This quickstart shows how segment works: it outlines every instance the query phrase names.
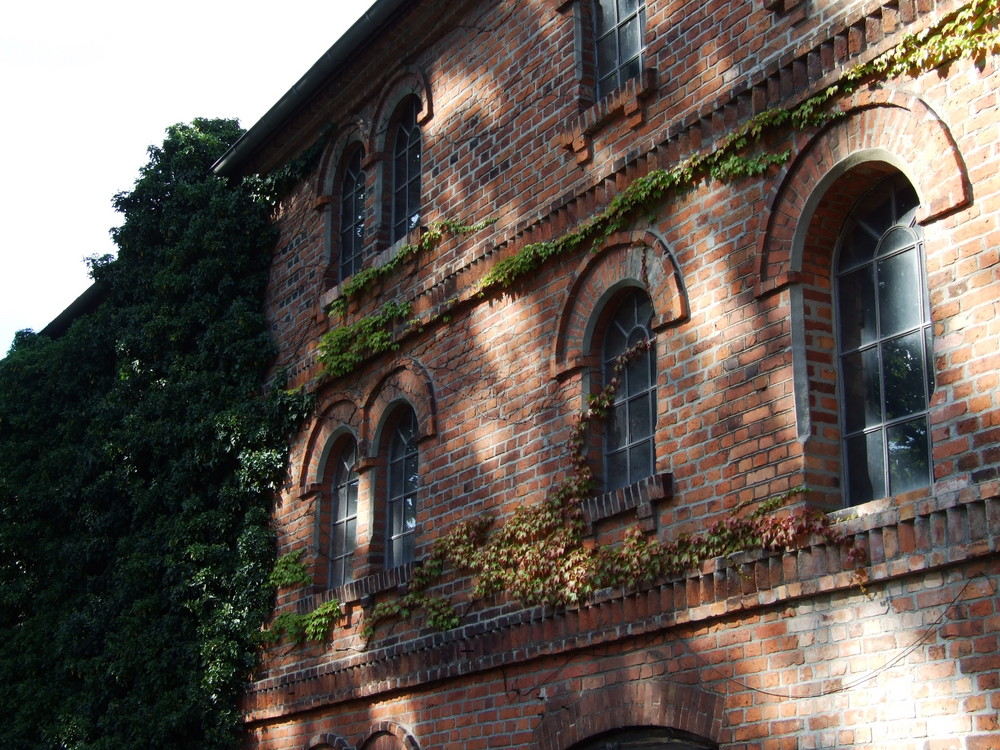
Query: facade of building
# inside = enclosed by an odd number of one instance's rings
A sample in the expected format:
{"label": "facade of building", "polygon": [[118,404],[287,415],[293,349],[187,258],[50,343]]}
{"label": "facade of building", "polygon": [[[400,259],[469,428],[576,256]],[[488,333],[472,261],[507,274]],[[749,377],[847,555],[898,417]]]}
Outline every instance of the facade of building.
{"label": "facade of building", "polygon": [[[293,164],[300,178],[281,206],[267,309],[280,350],[277,366],[317,394],[316,414],[294,443],[288,483],[274,512],[281,553],[300,554],[314,585],[280,589],[277,612],[306,614],[334,600],[337,614],[325,637],[273,644],[245,697],[246,747],[262,750],[496,748],[963,749],[999,748],[1000,322],[1000,107],[995,2],[946,0],[759,0],[689,3],[672,0],[526,0],[478,1],[380,0],[217,165],[221,174],[267,173]],[[717,555],[646,581],[636,571],[569,604],[524,604],[514,593],[475,597],[473,573],[448,571],[428,589],[457,601],[458,624],[438,629],[425,607],[373,624],[373,612],[411,593],[436,541],[483,512],[493,514],[494,532],[546,498],[575,471],[577,456],[593,471],[595,486],[579,503],[582,550],[691,537],[797,488],[776,515],[817,510],[832,523],[830,534],[801,535],[788,548]],[[587,395],[607,396],[608,418],[579,421],[595,405]]]}

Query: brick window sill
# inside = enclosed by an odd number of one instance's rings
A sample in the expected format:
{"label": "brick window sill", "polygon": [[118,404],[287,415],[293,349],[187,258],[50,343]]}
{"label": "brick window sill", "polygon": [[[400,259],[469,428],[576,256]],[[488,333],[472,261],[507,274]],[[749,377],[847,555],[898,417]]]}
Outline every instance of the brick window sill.
{"label": "brick window sill", "polygon": [[621,120],[631,129],[639,128],[645,121],[645,102],[656,90],[656,69],[645,68],[639,76],[626,82],[622,87],[611,92],[570,120],[565,129],[556,136],[557,144],[569,150],[574,156],[578,164],[585,164],[593,158],[592,140],[594,135],[609,124]]}
{"label": "brick window sill", "polygon": [[583,502],[583,511],[589,533],[593,532],[593,528],[597,523],[634,510],[643,531],[648,532],[655,530],[656,519],[654,507],[662,501],[672,497],[672,473],[662,473],[653,475],[625,487],[590,498]]}
{"label": "brick window sill", "polygon": [[341,586],[328,589],[316,587],[313,592],[299,600],[296,604],[300,612],[308,612],[333,599],[340,601],[342,613],[346,613],[357,603],[381,593],[405,588],[411,579],[417,563],[408,563],[398,567],[382,570]]}

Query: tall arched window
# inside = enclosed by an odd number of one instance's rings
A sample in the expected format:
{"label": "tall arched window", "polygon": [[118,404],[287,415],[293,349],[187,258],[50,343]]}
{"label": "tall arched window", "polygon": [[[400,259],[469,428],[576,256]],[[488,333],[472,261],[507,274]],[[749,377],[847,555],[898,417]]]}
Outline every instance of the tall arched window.
{"label": "tall arched window", "polygon": [[926,486],[931,482],[928,410],[933,386],[931,329],[923,257],[922,232],[914,222],[918,201],[914,188],[899,174],[880,183],[861,199],[846,220],[838,245],[836,267],[837,322],[842,436],[847,502],[856,504]]}
{"label": "tall arched window", "polygon": [[337,454],[331,489],[328,536],[328,587],[341,586],[353,580],[353,557],[356,545],[358,482],[358,476],[355,469],[356,457],[356,442],[352,439],[348,439]]}
{"label": "tall arched window", "polygon": [[417,420],[412,408],[406,407],[396,416],[388,441],[387,520],[386,568],[391,568],[413,561],[416,530],[416,494],[419,483],[418,451],[417,447],[418,431]]}
{"label": "tall arched window", "polygon": [[635,289],[628,292],[619,302],[609,322],[604,341],[602,360],[605,384],[618,377],[619,384],[607,419],[604,446],[604,471],[606,491],[617,489],[654,474],[654,439],[656,415],[655,385],[656,381],[655,356],[651,348],[633,357],[622,373],[616,374],[614,370],[618,357],[640,342],[651,340],[652,305],[649,297],[643,290]]}
{"label": "tall arched window", "polygon": [[356,147],[344,162],[341,185],[339,247],[339,277],[342,281],[357,272],[361,268],[365,228],[365,174],[362,168],[364,153],[363,147]]}
{"label": "tall arched window", "polygon": [[421,135],[417,120],[420,109],[419,99],[411,97],[403,105],[397,121],[393,141],[392,181],[392,214],[391,241],[394,242],[404,237],[419,224],[420,212],[421,174]]}

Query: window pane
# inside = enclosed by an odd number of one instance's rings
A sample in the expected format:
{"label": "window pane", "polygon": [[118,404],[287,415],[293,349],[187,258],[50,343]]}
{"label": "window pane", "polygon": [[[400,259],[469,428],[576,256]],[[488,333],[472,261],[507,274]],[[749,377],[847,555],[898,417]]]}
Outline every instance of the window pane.
{"label": "window pane", "polygon": [[874,286],[871,265],[840,277],[838,284],[839,325],[841,351],[849,351],[873,342],[877,337]]}
{"label": "window pane", "polygon": [[926,417],[922,417],[887,428],[890,483],[891,492],[895,494],[926,486],[930,483]]}
{"label": "window pane", "polygon": [[623,19],[636,12],[639,4],[639,0],[618,0],[619,18]]}
{"label": "window pane", "polygon": [[890,180],[882,183],[863,198],[862,202],[855,211],[862,221],[869,229],[873,237],[877,239],[890,228],[899,216],[896,210],[896,202],[894,195],[898,188],[894,181]]}
{"label": "window pane", "polygon": [[631,447],[629,452],[630,470],[629,483],[637,481],[653,474],[652,442],[647,440]]}
{"label": "window pane", "polygon": [[616,320],[614,321],[609,328],[605,341],[605,358],[608,363],[607,376],[611,377],[611,367],[613,367],[613,359],[625,351],[627,347],[627,333]]}
{"label": "window pane", "polygon": [[626,393],[629,395],[649,389],[652,385],[651,376],[651,361],[652,357],[650,352],[647,352],[637,357],[626,367],[626,379],[627,389]]}
{"label": "window pane", "polygon": [[634,17],[621,27],[619,31],[619,58],[623,62],[638,55],[641,44],[639,21],[638,17]]}
{"label": "window pane", "polygon": [[612,33],[600,39],[597,44],[598,62],[598,69],[605,73],[613,72],[618,68],[618,58],[616,40],[616,35]]}
{"label": "window pane", "polygon": [[403,528],[403,504],[401,499],[390,501],[389,508],[389,515],[391,530],[391,534],[395,536],[401,533]]}
{"label": "window pane", "polygon": [[595,4],[595,28],[599,36],[614,27],[617,21],[615,12],[616,0],[599,0]]}
{"label": "window pane", "polygon": [[389,470],[389,483],[391,488],[393,498],[398,497],[405,491],[404,486],[405,467],[404,462],[400,459],[394,459],[390,461]]}
{"label": "window pane", "polygon": [[883,346],[882,356],[885,388],[885,420],[892,420],[926,410],[927,404],[924,389],[926,378],[921,341],[923,335],[919,331],[888,341]]}
{"label": "window pane", "polygon": [[345,552],[353,551],[356,543],[356,528],[357,522],[355,517],[345,522]]}
{"label": "window pane", "polygon": [[908,181],[904,180],[896,185],[896,205],[895,209],[896,213],[895,220],[899,220],[919,205],[919,200],[914,187]]}
{"label": "window pane", "polygon": [[640,62],[638,58],[634,58],[623,66],[620,72],[620,80],[623,81],[638,77],[640,72]]}
{"label": "window pane", "polygon": [[347,582],[345,575],[345,558],[337,558],[332,560],[330,566],[330,581],[329,585],[332,587],[340,586]]}
{"label": "window pane", "polygon": [[842,237],[839,256],[839,268],[844,271],[859,264],[869,261],[874,255],[879,236],[863,225],[852,221]]}
{"label": "window pane", "polygon": [[849,490],[851,502],[856,504],[885,496],[884,467],[882,452],[882,434],[880,430],[874,432],[849,438],[846,442]]}
{"label": "window pane", "polygon": [[625,404],[619,404],[612,407],[608,419],[608,426],[607,447],[608,451],[614,451],[626,444],[626,431],[627,409]]}
{"label": "window pane", "polygon": [[886,234],[881,240],[878,251],[878,256],[887,255],[896,251],[901,250],[908,246],[916,244],[916,239],[912,232],[908,229],[903,227],[895,227]]}
{"label": "window pane", "polygon": [[919,326],[922,321],[923,306],[920,291],[920,276],[918,266],[919,256],[915,248],[877,263],[878,289],[878,301],[880,317],[880,331],[882,336],[890,336],[898,332]]}
{"label": "window pane", "polygon": [[405,497],[401,503],[403,523],[402,532],[408,532],[415,529],[416,512],[415,505],[415,498],[411,495]]}
{"label": "window pane", "polygon": [[629,482],[627,463],[627,455],[625,451],[620,451],[606,455],[606,481],[608,489],[615,489],[626,486]]}
{"label": "window pane", "polygon": [[358,487],[356,474],[354,475],[351,482],[347,487],[343,498],[344,512],[344,517],[352,517],[357,515],[357,501]]}
{"label": "window pane", "polygon": [[638,440],[652,435],[652,426],[653,422],[652,415],[651,394],[647,392],[629,401],[628,405],[629,419],[629,435],[632,440]]}
{"label": "window pane", "polygon": [[873,347],[843,358],[842,363],[842,378],[844,386],[842,397],[846,433],[853,433],[882,422],[881,399],[877,350]]}

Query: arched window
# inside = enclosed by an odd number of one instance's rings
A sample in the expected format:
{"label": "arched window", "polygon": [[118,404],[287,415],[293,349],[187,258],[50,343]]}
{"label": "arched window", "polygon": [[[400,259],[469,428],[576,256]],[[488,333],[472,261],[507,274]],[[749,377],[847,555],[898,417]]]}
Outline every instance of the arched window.
{"label": "arched window", "polygon": [[719,746],[715,743],[688,732],[674,729],[655,727],[636,727],[610,731],[599,736],[590,738],[572,746],[570,750],[711,750]]}
{"label": "arched window", "polygon": [[394,242],[404,237],[419,224],[420,214],[421,172],[421,134],[417,121],[420,108],[419,100],[415,97],[410,97],[402,106],[396,126],[393,142],[392,181],[392,212],[391,241]]}
{"label": "arched window", "polygon": [[651,340],[652,305],[649,296],[643,290],[633,289],[620,299],[609,322],[605,336],[602,357],[605,384],[617,377],[619,384],[607,418],[604,446],[604,465],[605,489],[609,491],[623,487],[654,474],[654,439],[656,415],[655,385],[656,381],[655,355],[651,348],[633,357],[625,369],[619,374],[614,373],[618,357],[640,342]]}
{"label": "arched window", "polygon": [[596,42],[597,76],[597,97],[602,97],[627,81],[640,75],[642,64],[643,37],[645,25],[645,0],[594,0],[594,31]]}
{"label": "arched window", "polygon": [[416,494],[419,483],[418,451],[417,447],[418,431],[417,420],[412,408],[406,406],[395,419],[388,439],[387,524],[386,568],[396,567],[413,561],[416,530]]}
{"label": "arched window", "polygon": [[330,498],[328,541],[328,586],[333,588],[353,581],[353,557],[356,545],[358,487],[358,475],[355,468],[356,460],[356,442],[352,439],[348,439],[336,455]]}
{"label": "arched window", "polygon": [[861,198],[846,220],[837,248],[836,275],[837,330],[844,473],[848,504],[856,504],[929,485],[931,480],[928,411],[933,386],[932,338],[924,268],[922,234],[914,219],[918,202],[914,188],[900,174],[882,182]]}
{"label": "arched window", "polygon": [[365,230],[365,174],[362,168],[364,153],[363,147],[354,148],[344,162],[343,167],[341,188],[339,238],[339,277],[342,281],[360,270],[363,259],[362,254]]}

